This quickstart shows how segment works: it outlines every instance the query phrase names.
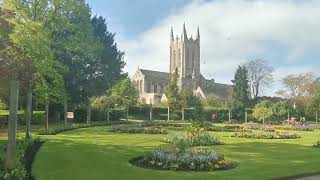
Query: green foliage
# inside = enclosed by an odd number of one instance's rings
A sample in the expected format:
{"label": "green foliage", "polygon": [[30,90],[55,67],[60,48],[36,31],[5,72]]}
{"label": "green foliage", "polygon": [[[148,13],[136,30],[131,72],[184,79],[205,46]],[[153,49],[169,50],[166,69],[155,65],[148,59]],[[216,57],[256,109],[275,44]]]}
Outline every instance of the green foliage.
{"label": "green foliage", "polygon": [[285,118],[287,116],[289,109],[289,108],[288,104],[282,101],[278,102],[272,105],[272,111],[276,118],[277,118],[281,120],[281,118]]}
{"label": "green foliage", "polygon": [[[33,111],[32,119],[31,120],[31,124],[36,125],[43,125],[45,122],[45,115],[43,111]],[[25,125],[26,123],[26,116],[24,111],[24,114],[22,114],[18,115],[18,118],[21,125]]]}
{"label": "green foliage", "polygon": [[219,98],[214,96],[211,96],[207,97],[207,98],[203,100],[202,104],[207,108],[222,108],[224,107],[219,100]]}
{"label": "green foliage", "polygon": [[138,98],[138,92],[133,83],[127,78],[120,80],[113,86],[111,90],[111,94],[112,98],[116,99],[117,104],[115,105],[119,106],[123,106],[126,108],[131,106],[137,104]]}
{"label": "green foliage", "polygon": [[231,106],[234,118],[244,118],[245,108],[247,108],[249,104],[250,94],[249,84],[248,77],[248,72],[246,66],[240,66],[239,64],[238,68],[235,73],[234,80],[232,80],[233,84],[233,93]]}
{"label": "green foliage", "polygon": [[320,141],[317,141],[313,146],[313,147],[318,148],[320,148]]}
{"label": "green foliage", "polygon": [[259,120],[261,121],[262,120],[264,125],[264,121],[269,118],[271,118],[273,114],[271,106],[271,103],[268,101],[264,101],[256,105],[253,111],[253,117],[254,117]]}
{"label": "green foliage", "polygon": [[[168,85],[166,89],[165,94],[167,98],[167,105],[173,110],[180,109],[179,106],[179,90],[177,85],[178,75],[178,70],[176,69],[174,73],[173,73]],[[187,104],[187,102],[184,102],[183,105]]]}
{"label": "green foliage", "polygon": [[0,98],[0,110],[6,110],[7,109],[7,105],[3,102],[2,102]]}
{"label": "green foliage", "polygon": [[0,146],[0,179],[9,180],[17,180],[32,179],[31,169],[31,165],[36,154],[42,143],[40,139],[38,138],[34,139],[30,138],[31,139],[23,139],[18,141],[17,144],[17,156],[16,163],[14,168],[9,170],[4,168],[4,156],[1,155],[5,154],[5,148],[2,146]]}
{"label": "green foliage", "polygon": [[[93,109],[92,112],[92,121],[103,121],[107,120],[107,110],[105,109]],[[84,107],[80,108],[78,108],[74,110],[74,117],[75,121],[79,123],[82,122],[86,122],[87,114],[87,109]],[[109,113],[110,113],[110,120],[117,121],[115,120],[120,120],[121,117],[124,117],[124,111],[120,109],[111,109]]]}

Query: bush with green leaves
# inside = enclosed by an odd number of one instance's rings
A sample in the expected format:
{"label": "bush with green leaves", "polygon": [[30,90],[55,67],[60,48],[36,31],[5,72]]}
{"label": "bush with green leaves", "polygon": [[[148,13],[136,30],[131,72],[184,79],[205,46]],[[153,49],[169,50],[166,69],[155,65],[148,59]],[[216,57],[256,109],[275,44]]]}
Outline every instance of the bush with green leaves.
{"label": "bush with green leaves", "polygon": [[222,143],[220,140],[220,138],[207,132],[206,133],[204,128],[190,128],[186,133],[182,134],[172,134],[162,140],[167,143],[171,143],[175,144],[183,142],[189,146],[202,146],[217,145],[221,145]]}
{"label": "bush with green leaves", "polygon": [[318,148],[320,149],[320,141],[317,141],[313,146],[313,147]]}
{"label": "bush with green leaves", "polygon": [[223,155],[210,150],[202,149],[198,149],[188,150],[181,152],[169,150],[156,149],[148,152],[146,156],[142,158],[136,158],[130,161],[135,165],[140,167],[149,168],[162,170],[183,171],[209,171],[222,170],[231,169],[237,165],[233,162],[225,160]]}
{"label": "bush with green leaves", "polygon": [[34,158],[36,154],[43,142],[38,138],[29,138],[31,139],[26,139],[18,140],[17,143],[17,147],[16,152],[17,156],[16,163],[14,168],[10,170],[4,168],[4,160],[5,148],[4,146],[0,146],[0,179],[9,180],[16,180],[33,179],[31,172],[32,163]]}

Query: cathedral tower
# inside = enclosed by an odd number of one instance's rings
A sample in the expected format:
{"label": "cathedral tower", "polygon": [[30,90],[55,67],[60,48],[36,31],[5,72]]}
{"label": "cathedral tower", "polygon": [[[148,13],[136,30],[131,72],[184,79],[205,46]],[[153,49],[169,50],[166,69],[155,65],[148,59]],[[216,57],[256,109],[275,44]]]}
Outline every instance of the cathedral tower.
{"label": "cathedral tower", "polygon": [[199,28],[197,28],[197,34],[195,38],[192,37],[188,38],[185,26],[183,23],[182,33],[180,37],[174,37],[173,29],[171,27],[170,58],[170,73],[174,73],[177,68],[179,76],[178,81],[178,86],[181,90],[181,88],[186,88],[194,90],[199,86],[200,76],[200,35]]}

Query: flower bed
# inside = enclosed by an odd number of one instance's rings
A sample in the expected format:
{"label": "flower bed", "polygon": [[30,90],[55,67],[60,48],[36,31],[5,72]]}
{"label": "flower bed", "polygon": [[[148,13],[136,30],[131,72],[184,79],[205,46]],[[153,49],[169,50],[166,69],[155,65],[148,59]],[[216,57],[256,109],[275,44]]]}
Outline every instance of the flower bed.
{"label": "flower bed", "polygon": [[114,132],[125,133],[129,133],[146,134],[167,134],[167,131],[164,129],[157,127],[147,127],[132,125],[113,125],[112,127],[112,131]]}
{"label": "flower bed", "polygon": [[134,158],[129,162],[139,167],[155,169],[161,170],[184,171],[208,171],[223,170],[230,169],[236,167],[236,164],[233,162],[225,160],[223,155],[217,153],[213,151],[201,149],[189,150],[182,152],[171,151],[158,149],[159,150],[153,150],[148,152],[146,156],[142,157]]}
{"label": "flower bed", "polygon": [[298,125],[294,126],[290,125],[287,125],[283,126],[278,126],[277,129],[288,130],[304,131],[314,131],[315,127],[309,125],[305,126]]}
{"label": "flower bed", "polygon": [[214,145],[218,145],[222,144],[219,137],[217,137],[206,132],[205,133],[203,128],[194,128],[189,130],[188,131],[188,132],[184,134],[176,134],[170,135],[162,140],[167,143],[171,143],[175,144],[180,143],[186,144],[188,146],[203,146]]}
{"label": "flower bed", "polygon": [[257,133],[250,129],[238,129],[232,136],[232,137],[247,138],[265,139],[295,139],[300,138],[300,135],[292,131],[278,130],[273,131],[275,132],[267,132],[261,131]]}

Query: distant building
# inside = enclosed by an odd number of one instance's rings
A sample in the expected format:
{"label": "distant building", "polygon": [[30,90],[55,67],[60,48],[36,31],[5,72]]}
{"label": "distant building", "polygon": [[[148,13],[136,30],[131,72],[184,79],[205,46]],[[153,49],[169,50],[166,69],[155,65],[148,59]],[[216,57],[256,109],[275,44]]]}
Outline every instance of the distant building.
{"label": "distant building", "polygon": [[165,94],[165,89],[171,77],[171,75],[177,68],[178,74],[178,80],[177,84],[180,89],[188,89],[193,91],[194,95],[202,99],[204,99],[209,96],[215,96],[224,103],[228,101],[230,97],[232,89],[231,85],[216,83],[214,79],[210,80],[204,78],[200,71],[200,36],[199,27],[197,30],[197,34],[194,40],[192,36],[188,39],[185,24],[183,26],[181,37],[175,36],[174,38],[173,29],[171,29],[170,58],[169,73],[142,69],[138,68],[132,79],[139,91],[140,102],[148,104],[156,104],[166,100]]}

